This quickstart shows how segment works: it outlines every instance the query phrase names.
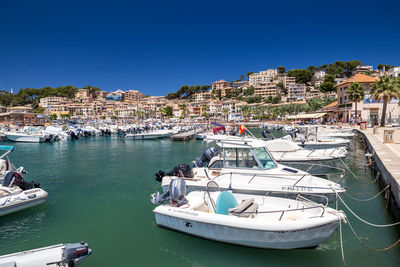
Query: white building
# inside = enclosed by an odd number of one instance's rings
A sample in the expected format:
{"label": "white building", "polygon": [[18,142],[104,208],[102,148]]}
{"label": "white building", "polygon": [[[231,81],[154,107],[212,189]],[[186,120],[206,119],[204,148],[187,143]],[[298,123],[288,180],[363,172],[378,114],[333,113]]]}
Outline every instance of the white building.
{"label": "white building", "polygon": [[257,86],[258,85],[262,83],[264,83],[273,82],[275,79],[278,73],[279,72],[275,69],[268,69],[268,70],[257,73],[251,74],[249,77],[249,85]]}
{"label": "white building", "polygon": [[393,77],[395,78],[399,77],[400,73],[400,67],[395,67],[388,70],[388,75]]}
{"label": "white building", "polygon": [[46,98],[41,98],[39,104],[40,107],[47,107],[55,105],[58,105],[67,100],[66,99],[65,97],[44,97]]}
{"label": "white building", "polygon": [[314,73],[314,77],[317,79],[315,80],[324,80],[326,73],[327,72],[323,71],[319,70],[321,71],[317,71]]}

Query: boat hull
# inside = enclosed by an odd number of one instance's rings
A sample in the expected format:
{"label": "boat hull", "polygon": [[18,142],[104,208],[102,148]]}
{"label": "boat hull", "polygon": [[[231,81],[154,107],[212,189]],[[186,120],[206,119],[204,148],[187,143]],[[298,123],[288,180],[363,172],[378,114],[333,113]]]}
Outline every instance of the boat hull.
{"label": "boat hull", "polygon": [[28,195],[27,199],[10,203],[8,203],[5,199],[9,197],[7,196],[0,198],[0,216],[4,216],[13,213],[39,205],[45,202],[47,197],[47,193],[41,191],[37,193],[39,194],[31,193]]}
{"label": "boat hull", "polygon": [[179,218],[155,212],[156,221],[158,226],[165,228],[211,240],[237,245],[260,248],[267,249],[290,249],[315,247],[326,240],[335,230],[338,226],[340,222],[332,222],[318,226],[307,228],[283,231],[265,230],[256,230],[230,226],[206,223],[187,218]]}
{"label": "boat hull", "polygon": [[157,134],[141,134],[143,135],[139,134],[134,134],[136,135],[129,135],[125,136],[125,139],[142,140],[148,140],[161,138],[161,136]]}
{"label": "boat hull", "polygon": [[38,136],[21,135],[13,134],[6,134],[7,139],[14,142],[20,142],[33,143],[37,143],[44,142],[44,137]]}

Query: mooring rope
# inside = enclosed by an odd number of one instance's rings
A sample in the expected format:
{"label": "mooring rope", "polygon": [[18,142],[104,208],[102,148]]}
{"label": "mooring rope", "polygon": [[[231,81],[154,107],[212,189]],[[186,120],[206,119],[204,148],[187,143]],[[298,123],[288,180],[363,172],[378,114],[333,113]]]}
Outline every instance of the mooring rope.
{"label": "mooring rope", "polygon": [[347,220],[347,222],[351,230],[355,236],[360,242],[364,247],[370,250],[377,252],[382,252],[390,249],[400,244],[400,239],[399,239],[391,245],[387,247],[383,248],[372,248],[365,244],[359,236],[355,231],[351,224],[349,220]]}
{"label": "mooring rope", "polygon": [[347,196],[354,200],[363,202],[365,201],[369,201],[376,198],[377,197],[390,187],[390,185],[387,185],[386,187],[377,194],[374,196],[370,198],[364,199],[359,199],[352,196],[345,192],[343,193]]}
{"label": "mooring rope", "polygon": [[370,182],[372,181],[367,181],[358,177],[359,176],[355,175],[353,171],[351,171],[351,169],[346,165],[342,159],[343,158],[339,158],[339,159],[345,167],[355,178],[361,182],[368,183],[373,183],[377,180]]}
{"label": "mooring rope", "polygon": [[378,224],[371,223],[365,220],[360,217],[350,209],[350,208],[344,201],[333,187],[331,187],[333,191],[334,191],[336,195],[341,201],[348,210],[358,219],[368,225],[381,228],[385,227],[389,227],[393,226],[398,225],[400,224],[400,221],[395,223],[382,225]]}

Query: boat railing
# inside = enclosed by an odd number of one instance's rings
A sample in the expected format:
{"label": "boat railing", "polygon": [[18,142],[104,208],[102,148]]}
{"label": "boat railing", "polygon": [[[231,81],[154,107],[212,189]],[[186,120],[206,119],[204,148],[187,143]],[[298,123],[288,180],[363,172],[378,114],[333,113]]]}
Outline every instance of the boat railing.
{"label": "boat railing", "polygon": [[[308,196],[315,198],[319,198],[326,202],[322,204],[327,208],[329,201],[328,197],[324,196],[325,195],[315,194],[301,193],[296,196],[296,200],[298,201],[302,201],[307,202],[311,204],[313,204],[316,202],[311,200],[310,199],[305,197],[305,195]],[[317,202],[320,203],[322,202]]]}
{"label": "boat railing", "polygon": [[239,214],[245,214],[252,215],[261,214],[280,213],[279,221],[282,220],[283,217],[285,213],[290,212],[298,211],[302,211],[314,209],[321,209],[322,211],[320,215],[318,216],[322,217],[325,213],[326,206],[320,204],[314,203],[315,205],[311,207],[307,207],[303,205],[304,206],[300,208],[290,209],[281,210],[263,211],[257,211],[247,212],[245,211]]}

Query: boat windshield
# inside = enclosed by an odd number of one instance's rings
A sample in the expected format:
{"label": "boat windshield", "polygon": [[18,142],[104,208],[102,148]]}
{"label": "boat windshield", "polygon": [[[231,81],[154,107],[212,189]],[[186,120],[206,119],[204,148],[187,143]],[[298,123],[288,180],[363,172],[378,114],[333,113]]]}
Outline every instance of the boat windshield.
{"label": "boat windshield", "polygon": [[276,165],[270,154],[269,154],[265,148],[261,147],[257,148],[225,148],[223,152],[224,155],[223,166],[227,168],[245,168],[266,169],[270,169],[276,167]]}

